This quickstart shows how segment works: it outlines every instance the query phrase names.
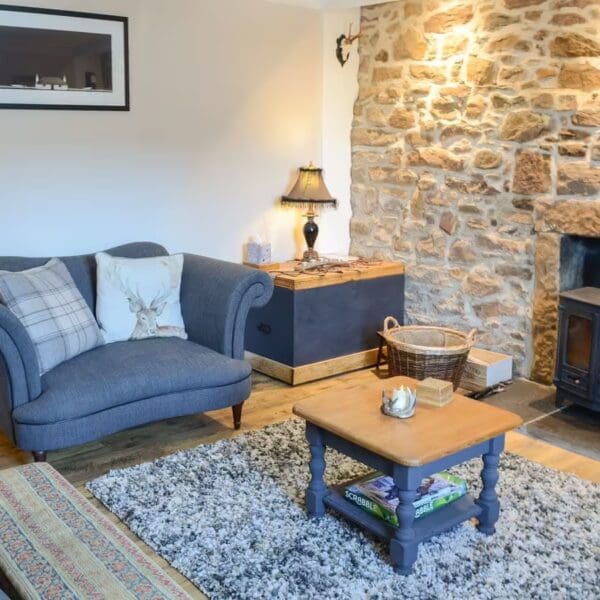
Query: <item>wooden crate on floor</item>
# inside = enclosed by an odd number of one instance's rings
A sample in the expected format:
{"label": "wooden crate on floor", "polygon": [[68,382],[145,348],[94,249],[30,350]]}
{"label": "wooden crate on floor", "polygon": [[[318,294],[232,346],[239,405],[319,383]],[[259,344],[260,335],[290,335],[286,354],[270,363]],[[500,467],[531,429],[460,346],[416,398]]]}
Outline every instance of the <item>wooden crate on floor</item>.
{"label": "wooden crate on floor", "polygon": [[512,356],[479,348],[472,348],[469,355],[461,381],[460,387],[472,391],[479,391],[493,386],[505,381],[511,380],[513,375],[513,361]]}

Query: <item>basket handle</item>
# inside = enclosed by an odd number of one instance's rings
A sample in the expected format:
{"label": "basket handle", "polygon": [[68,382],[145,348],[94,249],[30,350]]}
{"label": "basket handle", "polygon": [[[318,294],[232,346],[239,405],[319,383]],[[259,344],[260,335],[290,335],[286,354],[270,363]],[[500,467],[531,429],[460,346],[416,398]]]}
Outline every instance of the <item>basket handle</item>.
{"label": "basket handle", "polygon": [[466,339],[467,343],[471,344],[472,346],[475,342],[475,337],[477,333],[477,329],[473,328],[468,334]]}
{"label": "basket handle", "polygon": [[[399,327],[400,325],[398,321],[395,317],[391,316],[389,316],[385,318],[383,326],[384,331],[388,331],[387,330],[392,328]],[[391,328],[389,325],[390,321],[392,324]]]}

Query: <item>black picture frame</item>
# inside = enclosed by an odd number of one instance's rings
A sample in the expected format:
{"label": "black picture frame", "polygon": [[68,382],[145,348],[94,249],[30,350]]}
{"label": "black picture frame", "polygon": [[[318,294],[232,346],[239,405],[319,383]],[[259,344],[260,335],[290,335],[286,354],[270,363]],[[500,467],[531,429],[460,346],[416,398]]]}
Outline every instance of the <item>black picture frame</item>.
{"label": "black picture frame", "polygon": [[129,22],[128,17],[86,12],[48,9],[44,8],[19,6],[0,4],[0,18],[6,13],[41,15],[46,15],[54,17],[62,17],[66,19],[87,19],[121,25],[123,38],[122,43],[122,56],[120,60],[122,70],[123,80],[119,79],[120,89],[119,102],[104,104],[98,102],[94,103],[45,103],[2,101],[2,89],[0,89],[0,109],[35,110],[119,111],[130,111],[129,36]]}

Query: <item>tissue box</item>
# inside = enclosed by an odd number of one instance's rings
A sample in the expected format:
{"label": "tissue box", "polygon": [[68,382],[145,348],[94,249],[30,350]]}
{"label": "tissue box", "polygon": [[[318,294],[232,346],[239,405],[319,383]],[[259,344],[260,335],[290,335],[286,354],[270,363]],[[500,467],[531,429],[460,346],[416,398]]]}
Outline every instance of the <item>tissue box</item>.
{"label": "tissue box", "polygon": [[253,265],[265,265],[271,263],[271,244],[264,242],[249,242],[247,245],[247,256],[246,263]]}

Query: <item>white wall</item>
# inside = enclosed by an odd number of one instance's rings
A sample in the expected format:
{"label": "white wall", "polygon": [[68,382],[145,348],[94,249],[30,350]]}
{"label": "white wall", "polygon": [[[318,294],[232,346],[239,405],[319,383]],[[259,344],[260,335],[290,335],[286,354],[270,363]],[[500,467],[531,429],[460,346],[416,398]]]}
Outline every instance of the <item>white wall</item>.
{"label": "white wall", "polygon": [[[298,166],[321,159],[321,103],[330,105],[329,94],[322,95],[322,17],[318,11],[257,0],[11,0],[15,3],[130,16],[131,84],[132,112],[0,111],[0,255],[55,255],[93,251],[132,240],[149,239],[164,243],[172,251],[185,250],[240,261],[244,239],[257,231],[272,238],[276,260],[287,259],[298,249],[298,229],[303,219],[296,211],[277,208],[278,197],[287,191]],[[346,190],[336,174],[341,164],[327,158],[328,182],[341,199]],[[329,142],[323,146],[329,156],[336,152]],[[349,139],[350,125],[341,133]]]}
{"label": "white wall", "polygon": [[358,92],[358,62],[357,41],[353,45],[348,62],[342,68],[336,57],[336,41],[339,35],[348,32],[349,24],[353,24],[353,33],[358,33],[360,26],[360,8],[351,8],[347,9],[328,10],[323,13],[323,112],[322,129],[323,133],[322,160],[325,180],[332,195],[338,199],[339,204],[337,212],[325,212],[320,219],[321,232],[318,247],[320,251],[341,254],[348,254],[350,242],[349,224],[352,212],[350,202],[351,174],[351,131],[354,105]]}

